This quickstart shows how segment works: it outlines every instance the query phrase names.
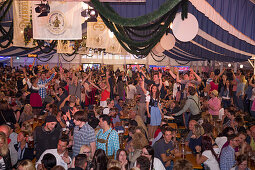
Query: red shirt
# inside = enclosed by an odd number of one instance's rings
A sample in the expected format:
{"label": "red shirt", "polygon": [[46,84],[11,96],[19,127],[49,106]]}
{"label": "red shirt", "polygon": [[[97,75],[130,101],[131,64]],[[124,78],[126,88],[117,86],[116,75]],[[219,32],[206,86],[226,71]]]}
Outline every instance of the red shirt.
{"label": "red shirt", "polygon": [[218,84],[216,85],[213,81],[211,82],[210,83],[211,87],[210,91],[217,90],[218,92]]}
{"label": "red shirt", "polygon": [[99,101],[106,101],[109,97],[110,99],[110,92],[105,89],[101,94],[101,100]]}

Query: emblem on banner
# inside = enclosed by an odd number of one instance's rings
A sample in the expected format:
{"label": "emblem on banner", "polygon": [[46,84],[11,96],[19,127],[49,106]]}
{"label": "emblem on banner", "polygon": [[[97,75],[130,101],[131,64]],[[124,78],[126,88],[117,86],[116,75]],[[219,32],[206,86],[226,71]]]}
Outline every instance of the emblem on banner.
{"label": "emblem on banner", "polygon": [[58,11],[55,11],[49,15],[48,26],[49,31],[53,34],[55,35],[59,35],[63,33],[64,33],[64,32],[66,28],[66,26],[64,14]]}

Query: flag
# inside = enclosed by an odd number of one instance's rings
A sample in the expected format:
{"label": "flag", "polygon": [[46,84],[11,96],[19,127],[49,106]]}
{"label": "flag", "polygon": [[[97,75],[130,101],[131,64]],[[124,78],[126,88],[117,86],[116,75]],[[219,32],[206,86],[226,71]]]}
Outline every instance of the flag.
{"label": "flag", "polygon": [[97,17],[97,22],[88,22],[87,25],[87,38],[86,47],[93,48],[99,48],[106,49],[107,45],[107,42],[109,42],[109,35],[108,30],[109,30],[100,17]]}
{"label": "flag", "polygon": [[45,5],[46,2],[42,1],[33,1],[32,20],[33,18],[33,38],[35,39],[48,40],[77,40],[82,39],[81,13],[82,5],[83,2],[71,2],[53,1],[49,1],[47,2],[50,8],[50,12],[48,14],[47,11],[41,14],[38,10],[36,13],[35,8],[38,7],[42,3]]}
{"label": "flag", "polygon": [[65,40],[58,40],[57,49],[57,53],[69,53],[69,54],[74,52],[73,47],[73,45],[69,42],[71,41]]}
{"label": "flag", "polygon": [[[31,24],[32,17],[31,19],[32,11],[32,6],[31,1],[26,1],[14,0],[13,3],[13,17],[14,29],[13,46],[24,47],[33,47],[36,45],[33,45],[32,32],[32,22]],[[25,36],[29,36],[26,40],[25,42]]]}

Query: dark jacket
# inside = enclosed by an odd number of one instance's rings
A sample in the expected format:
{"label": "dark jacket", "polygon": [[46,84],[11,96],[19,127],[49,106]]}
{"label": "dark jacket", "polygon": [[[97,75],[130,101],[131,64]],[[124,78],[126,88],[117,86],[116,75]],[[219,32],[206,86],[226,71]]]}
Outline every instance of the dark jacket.
{"label": "dark jacket", "polygon": [[48,149],[56,149],[57,147],[58,141],[61,134],[61,127],[57,123],[56,128],[49,132],[44,130],[44,127],[45,125],[38,127],[35,128],[34,134],[34,138],[36,154],[36,159],[38,160],[43,152]]}
{"label": "dark jacket", "polygon": [[[18,158],[19,161],[27,159],[32,160],[34,159],[34,148],[25,147],[23,150],[24,150],[24,153],[22,158]],[[18,152],[20,146],[18,145],[20,144],[15,144],[14,146],[17,152]]]}
{"label": "dark jacket", "polygon": [[68,170],[83,170],[83,169],[79,167],[74,167],[76,168],[68,168]]}
{"label": "dark jacket", "polygon": [[5,165],[6,170],[8,170],[12,169],[11,159],[10,154],[10,152],[7,152],[9,153],[5,156],[3,156],[3,158]]}

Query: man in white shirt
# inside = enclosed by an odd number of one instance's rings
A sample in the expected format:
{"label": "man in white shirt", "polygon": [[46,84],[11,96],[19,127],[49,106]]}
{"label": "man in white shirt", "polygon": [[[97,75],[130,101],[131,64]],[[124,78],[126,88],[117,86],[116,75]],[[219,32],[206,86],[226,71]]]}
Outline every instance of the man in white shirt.
{"label": "man in white shirt", "polygon": [[133,80],[130,80],[128,85],[127,88],[127,99],[130,100],[134,99],[134,97],[137,91],[136,88],[133,83]]}
{"label": "man in white shirt", "polygon": [[58,144],[56,149],[48,149],[45,151],[43,153],[40,157],[39,159],[36,163],[36,168],[39,169],[42,165],[42,160],[44,155],[48,153],[50,153],[54,155],[56,157],[57,163],[56,165],[60,165],[64,167],[67,170],[69,168],[70,168],[71,163],[71,159],[68,155],[67,147],[69,143],[68,136],[62,136],[59,140]]}

